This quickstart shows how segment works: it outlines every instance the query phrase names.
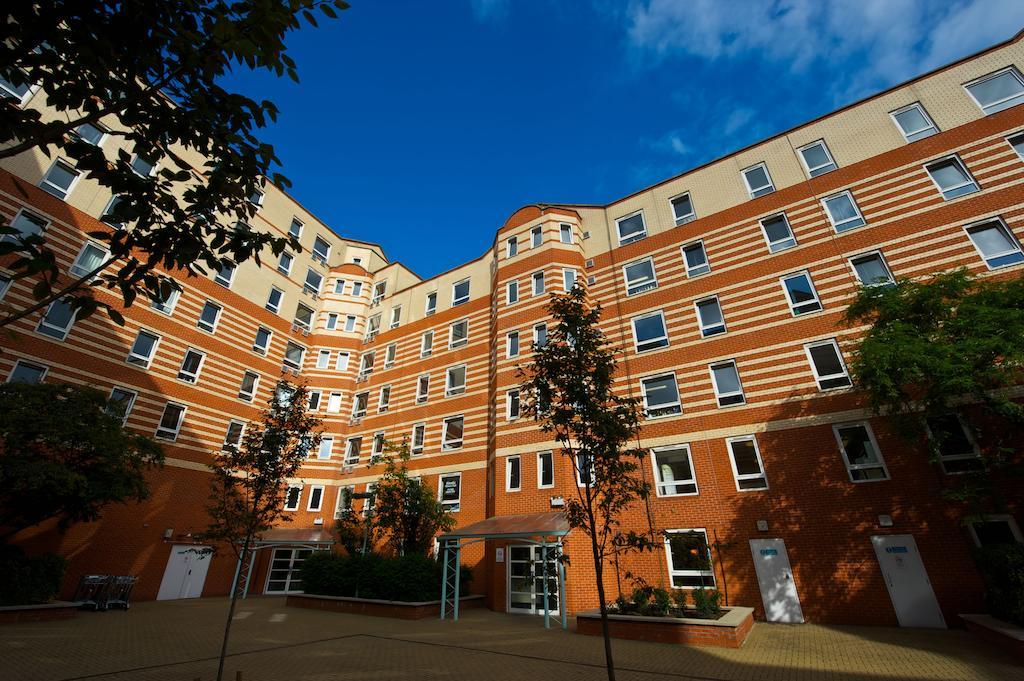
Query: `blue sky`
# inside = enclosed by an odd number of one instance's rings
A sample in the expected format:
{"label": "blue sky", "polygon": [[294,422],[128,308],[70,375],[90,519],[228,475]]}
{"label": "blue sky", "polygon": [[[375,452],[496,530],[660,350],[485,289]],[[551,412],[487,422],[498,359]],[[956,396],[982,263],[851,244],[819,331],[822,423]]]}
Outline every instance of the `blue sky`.
{"label": "blue sky", "polygon": [[1024,28],[1024,0],[563,0],[351,0],[352,8],[317,29],[306,28],[290,35],[291,54],[299,64],[301,84],[261,75],[238,74],[228,85],[278,104],[282,115],[264,135],[276,148],[297,199],[343,236],[381,243],[387,254],[426,278],[481,255],[490,245],[495,231],[520,205],[533,202],[602,204],[999,41]]}

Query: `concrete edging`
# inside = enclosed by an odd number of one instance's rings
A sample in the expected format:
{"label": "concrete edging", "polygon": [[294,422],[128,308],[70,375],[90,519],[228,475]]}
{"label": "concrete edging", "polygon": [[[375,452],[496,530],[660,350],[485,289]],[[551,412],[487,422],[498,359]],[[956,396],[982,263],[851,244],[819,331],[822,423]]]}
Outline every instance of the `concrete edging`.
{"label": "concrete edging", "polygon": [[76,617],[79,607],[79,603],[66,601],[55,601],[50,603],[7,606],[0,606],[0,624],[31,622],[67,620]]}
{"label": "concrete edging", "polygon": [[965,622],[967,629],[994,644],[1006,650],[1020,659],[1024,661],[1024,628],[1004,621],[987,614],[962,614],[958,616]]}
{"label": "concrete edging", "polygon": [[[753,608],[743,607],[722,608],[726,613],[716,621],[694,618],[662,617],[652,617],[640,615],[623,615],[609,614],[609,632],[612,637],[626,639],[687,645],[738,648],[742,646],[753,627]],[[588,610],[576,614],[577,632],[588,635],[602,635],[600,610]]]}
{"label": "concrete edging", "polygon": [[[287,606],[363,615],[404,619],[421,619],[440,616],[441,601],[409,602],[309,594],[288,594],[286,602]],[[484,595],[470,595],[459,598],[459,609],[476,609],[484,606]]]}

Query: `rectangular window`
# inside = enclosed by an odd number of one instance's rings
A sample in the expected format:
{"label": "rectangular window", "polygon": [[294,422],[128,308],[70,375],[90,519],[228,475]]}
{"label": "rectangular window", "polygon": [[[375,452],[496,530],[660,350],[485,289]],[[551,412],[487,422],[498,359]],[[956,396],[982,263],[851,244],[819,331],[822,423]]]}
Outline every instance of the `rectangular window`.
{"label": "rectangular window", "polygon": [[37,325],[35,332],[63,341],[67,336],[76,318],[76,312],[72,310],[70,303],[65,300],[56,300],[49,305]]}
{"label": "rectangular window", "polygon": [[155,354],[156,349],[160,339],[159,336],[143,330],[140,330],[134,342],[126,359],[127,362],[145,368],[149,367]]}
{"label": "rectangular window", "polygon": [[368,403],[369,392],[364,391],[354,395],[352,417],[355,418],[360,418],[366,415]]}
{"label": "rectangular window", "polygon": [[294,260],[294,256],[290,253],[284,250],[279,257],[277,268],[278,271],[286,276],[290,275],[291,270]]}
{"label": "rectangular window", "polygon": [[827,390],[847,387],[851,385],[851,381],[844,363],[838,346],[835,340],[830,340],[809,344],[804,346],[811,368],[820,390]]}
{"label": "rectangular window", "polygon": [[659,348],[668,347],[669,343],[663,312],[659,311],[633,318],[632,325],[636,352],[642,352]]}
{"label": "rectangular window", "polygon": [[259,380],[259,375],[251,371],[245,371],[239,388],[238,397],[246,401],[252,401],[256,392]]}
{"label": "rectangular window", "polygon": [[323,265],[327,266],[331,248],[330,244],[326,240],[319,236],[317,236],[314,241],[312,252],[312,258]]}
{"label": "rectangular window", "polygon": [[219,265],[214,280],[214,282],[226,288],[230,289],[236,269],[236,264],[226,261],[222,261]]}
{"label": "rectangular window", "polygon": [[18,360],[15,364],[8,378],[8,383],[18,383],[37,384],[42,382],[48,370],[48,367],[29,362],[22,360]]}
{"label": "rectangular window", "polygon": [[460,510],[461,490],[461,473],[439,475],[438,484],[439,489],[438,494],[439,500],[446,509],[452,512],[456,512]]}
{"label": "rectangular window", "polygon": [[795,247],[797,243],[789,224],[786,215],[783,213],[760,220],[760,224],[770,252],[773,253]]}
{"label": "rectangular window", "polygon": [[11,279],[8,277],[0,274],[0,300],[2,300],[6,294],[10,287],[11,283]]}
{"label": "rectangular window", "polygon": [[888,472],[870,427],[865,423],[833,425],[834,433],[851,481],[858,482],[885,480],[889,479]]}
{"label": "rectangular window", "polygon": [[543,225],[536,225],[531,230],[531,248],[537,248],[542,244],[543,240]]}
{"label": "rectangular window", "polygon": [[449,349],[465,346],[468,342],[468,320],[464,319],[450,324],[449,345]]}
{"label": "rectangular window", "polygon": [[394,306],[391,310],[390,320],[389,325],[389,329],[394,329],[399,327],[401,318],[401,306]]}
{"label": "rectangular window", "polygon": [[326,317],[324,326],[326,330],[337,330],[337,328],[339,317],[338,313],[328,313]]}
{"label": "rectangular window", "polygon": [[1024,261],[1024,254],[1018,241],[1000,218],[965,227],[967,233],[971,241],[990,270],[1019,263]]}
{"label": "rectangular window", "polygon": [[186,411],[186,406],[168,401],[166,404],[157,428],[155,432],[155,437],[175,442],[181,429]]}
{"label": "rectangular window", "polygon": [[254,189],[250,194],[248,200],[251,204],[257,208],[261,207],[263,203],[264,197],[264,192],[258,189]]}
{"label": "rectangular window", "polygon": [[512,331],[507,334],[507,357],[511,358],[519,356],[520,350],[519,331]]}
{"label": "rectangular window", "polygon": [[561,223],[559,227],[560,241],[563,244],[569,244],[573,243],[573,234],[572,225]]}
{"label": "rectangular window", "polygon": [[873,286],[894,284],[894,279],[880,251],[876,251],[851,258],[850,262],[857,278],[863,286]]}
{"label": "rectangular window", "polygon": [[321,511],[323,499],[324,485],[311,485],[307,507],[307,511],[312,512],[317,512]]}
{"label": "rectangular window", "polygon": [[655,418],[682,413],[675,374],[671,373],[642,379],[641,386],[645,413],[648,418]]}
{"label": "rectangular window", "polygon": [[465,279],[465,280],[458,282],[453,285],[453,291],[452,306],[456,306],[468,302],[470,298],[470,279]]}
{"label": "rectangular window", "polygon": [[275,314],[279,313],[281,305],[283,301],[283,291],[276,287],[272,286],[268,295],[268,299],[266,304],[265,308]]}
{"label": "rectangular window", "polygon": [[32,84],[21,81],[26,74],[19,69],[16,76],[17,83],[4,76],[0,76],[0,97],[14,99],[18,105],[23,105],[34,91]]}
{"label": "rectangular window", "polygon": [[329,349],[322,349],[318,351],[316,362],[316,368],[321,369],[329,369],[331,352]]}
{"label": "rectangular window", "polygon": [[800,272],[781,278],[781,282],[787,298],[793,317],[821,310],[822,306],[812,282],[810,276],[807,272]]}
{"label": "rectangular window", "polygon": [[1011,146],[1016,152],[1021,159],[1024,160],[1024,134],[1020,134],[1013,137],[1008,140]]}
{"label": "rectangular window", "polygon": [[205,357],[204,353],[190,347],[185,354],[177,376],[178,379],[188,383],[196,383],[198,379]]}
{"label": "rectangular window", "polygon": [[545,280],[544,271],[534,273],[531,277],[532,287],[532,296],[538,296],[543,294],[545,290]]}
{"label": "rectangular window", "polygon": [[301,236],[303,228],[303,222],[296,218],[293,218],[290,224],[289,229],[289,235],[293,238],[298,240]]}
{"label": "rectangular window", "polygon": [[627,296],[636,295],[657,288],[658,284],[653,259],[649,257],[642,260],[623,266],[623,272],[627,290]]}
{"label": "rectangular window", "polygon": [[553,453],[549,451],[537,453],[537,482],[538,488],[550,488],[554,486],[554,476]]}
{"label": "rectangular window", "polygon": [[696,217],[689,192],[687,192],[669,200],[672,209],[675,225],[679,226],[695,220]]}
{"label": "rectangular window", "polygon": [[264,355],[268,352],[272,336],[272,331],[261,326],[257,328],[253,344],[253,350],[260,354]]}
{"label": "rectangular window", "polygon": [[710,272],[710,266],[702,240],[682,246],[682,253],[686,269],[686,275],[690,278]]}
{"label": "rectangular window", "polygon": [[951,156],[925,165],[926,171],[944,198],[948,200],[979,191],[979,187],[961,160],[956,156]]}
{"label": "rectangular window", "polygon": [[302,488],[302,485],[291,485],[286,489],[283,508],[287,511],[294,511],[298,510],[300,504]]}
{"label": "rectangular window", "polygon": [[320,294],[324,276],[312,268],[308,268],[304,284],[304,290],[307,292],[316,296]]}
{"label": "rectangular window", "polygon": [[766,166],[763,162],[757,165],[742,171],[743,178],[751,198],[754,198],[774,192],[775,189]]}
{"label": "rectangular window", "polygon": [[381,314],[376,314],[369,318],[364,337],[364,341],[371,341],[379,334],[381,319]]}
{"label": "rectangular window", "polygon": [[73,264],[69,267],[69,273],[78,278],[85,277],[101,266],[105,262],[109,256],[108,250],[90,241],[86,241],[83,245]]}
{"label": "rectangular window", "polygon": [[983,466],[979,449],[965,422],[956,414],[927,417],[926,422],[927,432],[934,452],[946,474],[955,474],[981,470]]}
{"label": "rectangular window", "polygon": [[938,132],[936,126],[920,103],[915,103],[892,112],[890,115],[908,143],[930,136]]}
{"label": "rectangular window", "polygon": [[519,281],[514,281],[507,284],[507,292],[506,296],[507,304],[511,305],[519,301]]}
{"label": "rectangular window", "polygon": [[296,309],[295,315],[293,319],[293,324],[302,330],[309,331],[312,327],[314,315],[315,314],[313,309],[301,303],[298,303]]}
{"label": "rectangular window", "polygon": [[361,294],[363,286],[363,282],[353,281],[352,284],[351,295],[356,298],[361,297]]}
{"label": "rectangular window", "polygon": [[516,492],[521,490],[521,457],[517,455],[511,456],[505,458],[505,470],[506,492]]}
{"label": "rectangular window", "polygon": [[136,392],[132,390],[118,386],[114,386],[106,403],[105,412],[122,420],[122,426],[126,423],[137,396]]}
{"label": "rectangular window", "polygon": [[410,451],[413,456],[420,455],[423,453],[425,440],[425,423],[418,423],[413,426]]}
{"label": "rectangular window", "polygon": [[337,295],[344,295],[345,291],[346,282],[342,279],[336,279],[334,283],[334,293]]}
{"label": "rectangular window", "polygon": [[517,255],[518,251],[518,241],[517,237],[509,237],[506,242],[506,258],[511,258]]}
{"label": "rectangular window", "polygon": [[994,113],[1017,105],[1024,102],[1024,79],[1016,68],[1010,67],[969,83],[965,87],[975,101],[986,115]]}
{"label": "rectangular window", "polygon": [[768,488],[765,472],[756,439],[754,435],[729,438],[726,441],[737,491],[763,490]]}
{"label": "rectangular window", "polygon": [[352,437],[347,440],[345,457],[344,460],[344,465],[349,466],[358,464],[361,457],[361,447],[362,437]]}
{"label": "rectangular window", "polygon": [[387,281],[382,281],[374,284],[371,300],[371,306],[375,306],[381,302],[385,296],[387,285]]}
{"label": "rectangular window", "polygon": [[131,162],[131,168],[135,173],[141,177],[146,178],[152,177],[156,170],[156,163],[142,154],[136,154]]}
{"label": "rectangular window", "polygon": [[651,458],[655,476],[657,496],[662,497],[671,496],[694,495],[698,493],[690,452],[687,444],[651,448]]}
{"label": "rectangular window", "polygon": [[595,473],[595,468],[593,463],[588,454],[582,452],[578,452],[573,459],[577,486],[587,486],[593,484]]}
{"label": "rectangular window", "polygon": [[162,285],[151,300],[151,308],[163,314],[168,316],[172,315],[181,292],[177,289]]}
{"label": "rectangular window", "polygon": [[686,530],[666,530],[666,554],[671,583],[674,588],[715,588],[715,578],[711,561],[711,554],[705,529],[690,529]]}
{"label": "rectangular window", "polygon": [[819,140],[798,149],[798,153],[807,171],[809,177],[813,178],[836,169],[837,166],[824,140]]}
{"label": "rectangular window", "polygon": [[446,397],[464,393],[466,386],[466,365],[459,365],[461,366],[451,367],[446,370],[446,386],[445,395]]}
{"label": "rectangular window", "polygon": [[335,519],[340,519],[347,513],[352,512],[352,502],[355,489],[354,485],[346,485],[339,487],[335,512]]}
{"label": "rectangular window", "polygon": [[365,378],[371,374],[374,368],[375,360],[375,351],[370,351],[362,354],[360,359],[359,376],[365,379]]}
{"label": "rectangular window", "polygon": [[828,217],[835,231],[841,233],[864,225],[865,221],[857,205],[849,191],[845,191],[839,194],[824,198],[822,202]]}
{"label": "rectangular window", "polygon": [[462,447],[464,434],[464,416],[455,416],[444,419],[442,431],[442,450],[454,450]]}
{"label": "rectangular window", "polygon": [[426,357],[432,355],[433,338],[434,334],[433,331],[425,331],[421,337],[421,357]]}
{"label": "rectangular window", "polygon": [[646,237],[647,233],[643,212],[640,211],[631,215],[616,220],[616,225],[619,243],[620,246],[637,241]]}
{"label": "rectangular window", "polygon": [[300,369],[304,358],[305,348],[289,340],[286,344],[286,348],[283,360],[286,365],[296,369]]}
{"label": "rectangular window", "polygon": [[356,316],[352,315],[346,315],[344,329],[345,332],[354,332],[356,324]]}
{"label": "rectangular window", "polygon": [[385,350],[384,369],[391,368],[395,364],[397,352],[397,343],[390,343]]}
{"label": "rectangular window", "polygon": [[41,181],[40,187],[60,199],[66,199],[80,176],[80,172],[67,162],[60,159],[54,161]]}
{"label": "rectangular window", "polygon": [[391,392],[391,385],[385,385],[380,388],[378,408],[378,413],[383,413],[388,411],[390,402]]}
{"label": "rectangular window", "polygon": [[224,448],[236,448],[241,445],[244,433],[245,423],[231,418],[228,425],[223,444]]}
{"label": "rectangular window", "polygon": [[506,402],[507,408],[506,412],[507,420],[511,421],[519,418],[521,409],[520,392],[518,389],[506,391]]}
{"label": "rectangular window", "polygon": [[566,268],[563,271],[563,289],[567,292],[571,291],[577,280],[577,273],[576,269]]}
{"label": "rectangular window", "polygon": [[695,302],[695,307],[700,330],[702,337],[707,337],[727,332],[726,326],[719,301],[715,295]]}
{"label": "rectangular window", "polygon": [[719,407],[724,407],[745,404],[745,397],[740,380],[736,363],[733,359],[710,364],[709,368],[717,401]]}
{"label": "rectangular window", "polygon": [[425,309],[425,316],[433,315],[436,311],[437,301],[437,292],[431,292],[426,296]]}
{"label": "rectangular window", "polygon": [[3,236],[1,240],[15,240],[17,236],[24,238],[34,235],[42,235],[49,223],[46,219],[25,210],[21,210],[11,222],[10,227],[16,230],[16,234]]}
{"label": "rectangular window", "polygon": [[545,322],[534,326],[533,329],[533,341],[535,349],[544,347],[547,343],[547,326]]}
{"label": "rectangular window", "polygon": [[347,371],[349,364],[350,357],[350,353],[346,352],[339,352],[339,353],[336,359],[335,366],[335,371]]}
{"label": "rectangular window", "polygon": [[197,322],[197,327],[211,333],[214,333],[218,324],[222,310],[221,306],[210,301],[206,301],[202,309]]}
{"label": "rectangular window", "polygon": [[422,403],[427,401],[429,397],[429,390],[430,376],[427,374],[418,376],[416,397],[417,403]]}
{"label": "rectangular window", "polygon": [[378,431],[373,436],[371,448],[371,464],[376,463],[381,456],[383,455],[385,446],[385,435],[383,431]]}
{"label": "rectangular window", "polygon": [[342,405],[342,393],[338,392],[333,392],[329,394],[327,404],[326,411],[329,413],[340,413]]}
{"label": "rectangular window", "polygon": [[308,392],[307,405],[306,410],[310,412],[318,412],[322,401],[322,390],[309,390]]}

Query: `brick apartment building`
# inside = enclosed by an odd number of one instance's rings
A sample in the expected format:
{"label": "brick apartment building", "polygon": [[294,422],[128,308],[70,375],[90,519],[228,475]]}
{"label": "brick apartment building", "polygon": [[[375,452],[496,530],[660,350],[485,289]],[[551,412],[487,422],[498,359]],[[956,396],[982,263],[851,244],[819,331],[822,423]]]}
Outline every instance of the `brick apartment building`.
{"label": "brick apartment building", "polygon": [[[840,323],[845,306],[860,285],[963,267],[983,276],[1019,276],[1024,266],[1024,35],[603,206],[529,205],[513,212],[478,259],[425,280],[386,256],[382,246],[340,237],[289,196],[270,186],[257,201],[256,228],[297,235],[304,250],[203,278],[182,279],[182,294],[159,305],[136,303],[120,328],[100,314],[75,324],[54,309],[15,324],[17,336],[0,338],[0,378],[96,385],[128,406],[126,425],[164,441],[167,465],[151,476],[152,497],[144,504],[110,506],[98,522],[76,525],[63,535],[44,525],[17,538],[26,548],[55,550],[71,559],[66,591],[85,573],[138,574],[137,599],[226,594],[235,563],[225,552],[197,566],[186,552],[204,528],[210,453],[240,436],[282,375],[309,385],[326,437],[287,493],[293,518],[256,562],[250,592],[279,593],[299,588],[296,569],[315,543],[326,541],[347,490],[364,491],[382,472],[368,462],[383,440],[410,439],[414,468],[456,514],[460,529],[493,517],[527,535],[576,490],[576,471],[532,421],[518,417],[515,368],[544,337],[546,296],[580,280],[605,311],[603,330],[621,350],[620,390],[643,398],[648,412],[641,435],[657,494],[633,511],[629,524],[668,532],[665,551],[625,557],[607,572],[609,592],[628,589],[627,570],[666,587],[716,586],[735,605],[750,605],[768,620],[941,626],[980,606],[982,584],[971,560],[972,546],[998,536],[1020,539],[1021,489],[1010,489],[1010,513],[975,522],[940,497],[951,476],[972,466],[980,443],[951,437],[939,465],[868,412],[863,398],[851,390],[845,363],[860,331]],[[41,230],[69,272],[87,271],[103,249],[87,239],[112,196],[60,159],[27,152],[0,168],[0,215],[26,230]],[[492,610],[531,613],[541,608],[540,580],[522,578],[539,548],[500,537],[468,546],[463,554]],[[597,605],[586,537],[570,532],[562,548],[571,557],[562,594],[552,593],[551,605],[572,612]],[[16,305],[29,301],[27,285],[0,278],[0,298]],[[6,93],[53,116],[41,91]],[[114,153],[120,141],[97,128],[81,132]]]}

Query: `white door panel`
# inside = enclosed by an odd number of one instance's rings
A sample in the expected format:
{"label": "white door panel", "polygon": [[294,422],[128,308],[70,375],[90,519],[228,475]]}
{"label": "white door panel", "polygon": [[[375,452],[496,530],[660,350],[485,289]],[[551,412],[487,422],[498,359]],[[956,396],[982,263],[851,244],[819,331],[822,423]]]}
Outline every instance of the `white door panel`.
{"label": "white door panel", "polygon": [[212,556],[209,547],[190,545],[173,545],[156,600],[164,600],[200,597],[202,592]]}
{"label": "white door panel", "polygon": [[765,610],[766,618],[769,622],[794,623],[803,623],[804,619],[786,548],[783,539],[750,539],[750,545]]}
{"label": "white door panel", "polygon": [[883,535],[870,537],[900,626],[914,627],[946,628],[945,623],[914,539],[912,535]]}

